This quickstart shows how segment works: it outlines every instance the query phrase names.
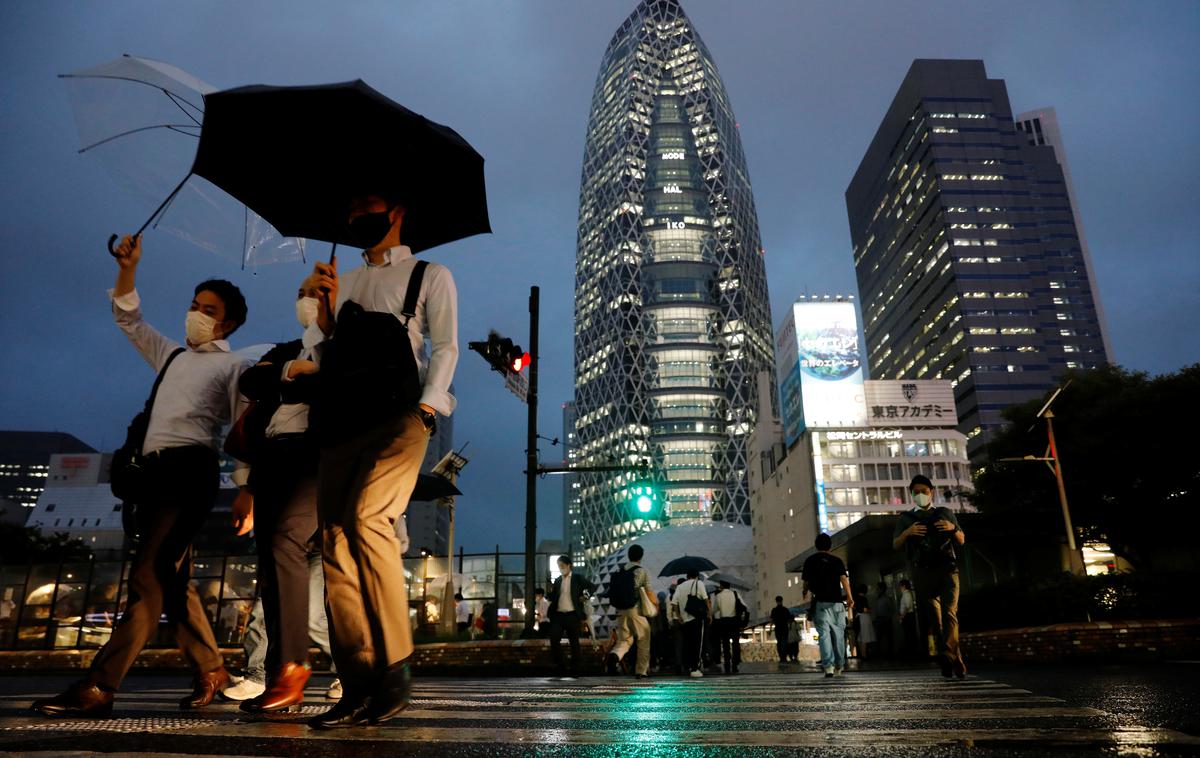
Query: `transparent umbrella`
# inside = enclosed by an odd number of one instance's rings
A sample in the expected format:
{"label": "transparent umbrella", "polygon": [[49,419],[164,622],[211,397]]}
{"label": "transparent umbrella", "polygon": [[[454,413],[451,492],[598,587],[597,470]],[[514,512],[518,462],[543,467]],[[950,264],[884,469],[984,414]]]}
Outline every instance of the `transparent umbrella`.
{"label": "transparent umbrella", "polygon": [[200,176],[189,175],[196,155],[204,112],[204,96],[217,89],[168,63],[126,55],[109,62],[61,76],[67,87],[69,100],[78,129],[81,154],[99,163],[117,180],[118,184],[155,210],[143,226],[153,226],[224,257],[236,258],[242,267],[282,261],[304,260],[304,239],[283,237],[268,223],[244,205]]}

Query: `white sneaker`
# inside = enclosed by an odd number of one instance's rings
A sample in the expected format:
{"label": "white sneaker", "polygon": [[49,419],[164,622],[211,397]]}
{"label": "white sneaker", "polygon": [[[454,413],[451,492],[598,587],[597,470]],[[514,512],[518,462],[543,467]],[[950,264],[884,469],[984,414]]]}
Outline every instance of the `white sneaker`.
{"label": "white sneaker", "polygon": [[703,672],[697,669],[690,672],[690,678],[700,678],[704,677]]}
{"label": "white sneaker", "polygon": [[236,701],[244,701],[261,695],[265,690],[265,683],[258,682],[248,679],[242,679],[240,682],[223,690],[221,694],[225,699]]}
{"label": "white sneaker", "polygon": [[842,669],[837,667],[836,666],[833,670],[833,675],[836,677],[841,675],[842,673]]}
{"label": "white sneaker", "polygon": [[325,693],[325,699],[337,701],[342,699],[343,695],[343,690],[340,679],[335,678]]}

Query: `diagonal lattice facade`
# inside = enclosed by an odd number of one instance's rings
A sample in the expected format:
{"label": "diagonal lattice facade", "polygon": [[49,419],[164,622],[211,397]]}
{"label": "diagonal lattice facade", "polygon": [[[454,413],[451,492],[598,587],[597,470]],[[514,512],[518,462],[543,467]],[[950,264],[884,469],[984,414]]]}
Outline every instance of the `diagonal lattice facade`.
{"label": "diagonal lattice facade", "polygon": [[[672,524],[722,521],[748,524],[747,445],[756,420],[758,372],[775,375],[769,303],[756,212],[737,126],[715,63],[676,0],[643,0],[615,34],[605,54],[594,91],[582,172],[577,247],[575,347],[577,462],[581,467],[649,462],[666,500]],[[586,473],[579,475],[579,521],[572,538],[589,563],[609,554],[633,537],[661,524],[631,517],[625,498],[635,475],[626,473]]]}

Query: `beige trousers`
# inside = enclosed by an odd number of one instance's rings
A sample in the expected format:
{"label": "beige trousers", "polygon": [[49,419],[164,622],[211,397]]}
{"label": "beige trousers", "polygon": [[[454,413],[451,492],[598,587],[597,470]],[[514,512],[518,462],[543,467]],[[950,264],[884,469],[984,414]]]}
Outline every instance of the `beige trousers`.
{"label": "beige trousers", "polygon": [[322,451],[320,466],[320,508],[324,521],[322,546],[331,651],[346,693],[356,696],[368,694],[381,670],[408,658],[414,650],[401,546],[394,526],[407,508],[429,440],[429,433],[417,414],[411,413],[379,430]]}
{"label": "beige trousers", "polygon": [[636,674],[647,674],[649,669],[650,651],[650,637],[651,633],[649,620],[638,612],[638,607],[628,609],[618,610],[617,640],[612,652],[619,659],[623,658],[636,641],[637,647]]}

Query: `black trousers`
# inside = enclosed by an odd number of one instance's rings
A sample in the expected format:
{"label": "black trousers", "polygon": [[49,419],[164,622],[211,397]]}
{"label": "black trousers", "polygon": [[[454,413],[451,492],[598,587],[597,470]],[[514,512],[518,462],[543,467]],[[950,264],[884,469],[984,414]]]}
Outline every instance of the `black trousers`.
{"label": "black trousers", "polygon": [[701,668],[701,662],[704,628],[705,624],[703,619],[694,619],[683,624],[682,629],[684,649],[684,659],[683,664],[684,674]]}
{"label": "black trousers", "polygon": [[786,662],[788,658],[788,630],[786,627],[780,628],[776,627],[775,633],[777,648],[777,654],[781,663]]}
{"label": "black trousers", "polygon": [[266,439],[252,469],[250,484],[255,500],[255,535],[258,558],[258,581],[268,645],[265,665],[269,681],[289,662],[306,662],[309,654],[309,546],[317,530],[317,478],[318,450],[302,434]]}
{"label": "black trousers", "polygon": [[555,664],[561,669],[565,667],[561,646],[561,638],[565,632],[570,644],[571,656],[571,671],[578,672],[581,654],[580,645],[580,617],[575,613],[563,613],[551,612],[549,627],[550,647]]}
{"label": "black trousers", "polygon": [[713,627],[720,648],[723,667],[726,671],[735,670],[739,667],[741,661],[740,656],[740,624],[736,618],[722,618],[714,620]]}
{"label": "black trousers", "polygon": [[210,623],[195,587],[190,584],[192,561],[191,544],[214,505],[219,483],[217,453],[203,445],[168,449],[148,456],[146,470],[149,496],[136,510],[140,541],[133,556],[124,611],[108,642],[98,651],[89,671],[89,680],[106,689],[117,690],[141,650],[157,635],[161,616],[165,613],[178,645],[194,673],[206,673],[224,666]]}

